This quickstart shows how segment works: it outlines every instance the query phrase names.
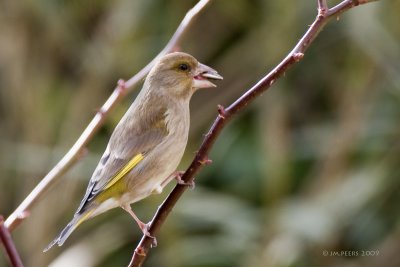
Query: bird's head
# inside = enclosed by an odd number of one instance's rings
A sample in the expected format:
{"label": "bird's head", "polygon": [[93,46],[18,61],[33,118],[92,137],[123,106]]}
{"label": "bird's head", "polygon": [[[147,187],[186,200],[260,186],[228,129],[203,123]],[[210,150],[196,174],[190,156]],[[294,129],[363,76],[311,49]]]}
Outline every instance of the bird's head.
{"label": "bird's head", "polygon": [[188,54],[180,52],[177,52],[168,54],[160,59],[152,69],[149,74],[147,79],[148,85],[156,90],[163,90],[163,92],[171,96],[181,98],[181,97],[186,98],[191,96],[196,89],[204,88],[217,87],[209,80],[220,80],[224,78],[215,71],[215,70],[199,62],[192,56]]}

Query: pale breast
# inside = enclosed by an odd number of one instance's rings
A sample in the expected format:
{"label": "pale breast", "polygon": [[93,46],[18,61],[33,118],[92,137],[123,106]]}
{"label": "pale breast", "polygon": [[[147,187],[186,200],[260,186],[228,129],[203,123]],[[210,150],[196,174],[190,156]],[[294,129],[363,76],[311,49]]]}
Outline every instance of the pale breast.
{"label": "pale breast", "polygon": [[176,106],[169,108],[165,115],[165,119],[169,134],[156,148],[146,155],[145,159],[127,176],[128,194],[123,196],[121,201],[132,203],[140,200],[146,197],[156,190],[160,188],[161,183],[167,179],[176,169],[180,162],[185,150],[188,138],[189,128],[190,123],[189,105]]}

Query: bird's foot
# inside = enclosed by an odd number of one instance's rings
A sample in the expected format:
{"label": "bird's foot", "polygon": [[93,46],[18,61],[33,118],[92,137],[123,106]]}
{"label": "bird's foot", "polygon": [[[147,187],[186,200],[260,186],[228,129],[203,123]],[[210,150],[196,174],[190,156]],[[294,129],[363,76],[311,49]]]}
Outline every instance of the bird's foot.
{"label": "bird's foot", "polygon": [[153,236],[151,235],[149,229],[150,231],[150,228],[151,222],[146,224],[143,223],[140,227],[144,235],[152,239],[152,243],[151,247],[157,247],[157,239]]}
{"label": "bird's foot", "polygon": [[191,189],[194,189],[195,187],[195,182],[193,180],[188,182],[183,180],[182,177],[184,173],[183,171],[177,171],[175,174],[175,178],[178,184],[180,185],[187,186]]}

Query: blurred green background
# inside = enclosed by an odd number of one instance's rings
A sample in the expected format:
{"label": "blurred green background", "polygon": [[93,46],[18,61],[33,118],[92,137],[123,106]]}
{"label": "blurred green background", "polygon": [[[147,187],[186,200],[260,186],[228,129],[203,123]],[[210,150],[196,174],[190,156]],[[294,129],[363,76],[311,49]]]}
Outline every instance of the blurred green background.
{"label": "blurred green background", "polygon": [[[400,30],[400,1],[381,1],[353,9],[329,23],[306,54],[305,58],[276,83],[272,88],[244,110],[222,133],[211,153],[212,164],[198,174],[196,190],[186,192],[158,236],[159,246],[152,250],[145,267],[181,267],[352,266],[400,266],[400,122]],[[164,46],[186,12],[196,1],[129,0],[109,1],[6,1],[0,2],[0,214],[9,215],[76,140],[97,110],[111,93],[119,78],[127,79],[149,62]],[[215,117],[217,104],[228,105],[278,63],[290,50],[306,30],[316,15],[316,1],[213,0],[193,25],[179,48],[218,70],[225,78],[216,89],[200,91],[193,99],[191,105],[192,124],[189,143],[180,169],[186,169]],[[12,234],[26,266],[126,266],[140,237],[139,228],[123,210],[116,209],[83,224],[61,248],[55,248],[45,254],[41,251],[72,217],[85,191],[88,180],[102,153],[113,129],[136,95],[137,90],[113,111],[106,124],[88,147],[89,153],[35,206],[31,216]],[[135,204],[133,208],[144,221],[149,220],[172,186],[163,193]],[[324,252],[357,251],[358,256],[323,256]],[[8,266],[4,254],[0,253],[0,266]],[[362,256],[366,250],[376,256]],[[327,1],[332,5],[339,1]]]}

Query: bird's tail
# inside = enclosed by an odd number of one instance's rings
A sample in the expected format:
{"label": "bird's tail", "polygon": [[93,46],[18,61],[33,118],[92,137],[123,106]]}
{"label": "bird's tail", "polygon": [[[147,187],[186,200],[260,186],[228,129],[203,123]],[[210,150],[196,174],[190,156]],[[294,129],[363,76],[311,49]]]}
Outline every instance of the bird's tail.
{"label": "bird's tail", "polygon": [[81,214],[75,214],[74,217],[68,224],[54,240],[42,251],[46,252],[50,249],[56,244],[61,247],[66,240],[77,227],[90,217],[90,216],[94,210],[90,210]]}

